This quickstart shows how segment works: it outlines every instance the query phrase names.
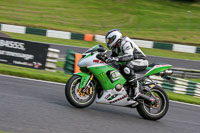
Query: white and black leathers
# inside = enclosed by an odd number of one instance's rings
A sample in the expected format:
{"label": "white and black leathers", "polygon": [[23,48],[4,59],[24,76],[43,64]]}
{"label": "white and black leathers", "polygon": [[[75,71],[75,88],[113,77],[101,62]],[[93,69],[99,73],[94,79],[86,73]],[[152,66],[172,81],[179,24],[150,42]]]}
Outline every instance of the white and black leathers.
{"label": "white and black leathers", "polygon": [[120,70],[125,77],[126,79],[127,77],[128,82],[132,82],[135,78],[135,71],[141,71],[145,69],[148,65],[148,59],[147,61],[146,56],[140,49],[130,38],[126,37],[125,37],[121,39],[119,47],[118,47],[112,49],[112,53],[110,57],[114,57],[118,58],[118,62],[119,61],[125,62],[125,65],[121,66]]}

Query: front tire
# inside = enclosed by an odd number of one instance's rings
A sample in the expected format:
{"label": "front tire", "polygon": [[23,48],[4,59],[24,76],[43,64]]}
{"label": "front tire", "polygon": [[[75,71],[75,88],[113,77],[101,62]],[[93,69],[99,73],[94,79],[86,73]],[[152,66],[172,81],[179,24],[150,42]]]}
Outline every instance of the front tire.
{"label": "front tire", "polygon": [[84,93],[80,90],[83,88],[79,88],[80,83],[81,81],[81,77],[77,75],[73,75],[68,81],[65,87],[65,93],[66,97],[70,104],[78,108],[83,108],[87,107],[93,103],[96,97],[96,90],[94,85],[93,82],[90,82],[89,86],[90,94]]}
{"label": "front tire", "polygon": [[[152,88],[151,91],[156,97],[158,99],[158,103],[156,104],[152,104],[148,102],[145,102],[141,103],[137,106],[137,110],[140,115],[144,118],[150,120],[158,120],[165,116],[166,112],[167,113],[169,106],[169,101],[168,97],[166,93],[161,87],[157,86],[156,86]],[[155,108],[156,110],[156,111],[154,110]]]}

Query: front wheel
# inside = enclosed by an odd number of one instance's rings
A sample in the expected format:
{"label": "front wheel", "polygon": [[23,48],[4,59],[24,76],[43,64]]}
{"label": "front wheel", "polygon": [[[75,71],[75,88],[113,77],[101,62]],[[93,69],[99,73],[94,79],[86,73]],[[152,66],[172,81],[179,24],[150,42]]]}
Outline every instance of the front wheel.
{"label": "front wheel", "polygon": [[156,86],[151,89],[151,93],[149,92],[145,94],[151,97],[152,97],[152,93],[157,100],[157,102],[153,104],[149,102],[145,101],[144,101],[137,106],[137,110],[140,115],[144,118],[150,120],[157,120],[162,118],[167,113],[169,106],[169,102],[168,97],[166,93],[161,87],[157,86]]}
{"label": "front wheel", "polygon": [[94,101],[96,97],[96,92],[95,87],[93,83],[94,82],[90,82],[90,83],[87,87],[86,91],[83,91],[83,88],[79,88],[79,86],[81,82],[81,77],[77,75],[73,75],[68,81],[65,88],[65,93],[66,97],[70,104],[78,108],[83,108],[88,106],[92,104]]}

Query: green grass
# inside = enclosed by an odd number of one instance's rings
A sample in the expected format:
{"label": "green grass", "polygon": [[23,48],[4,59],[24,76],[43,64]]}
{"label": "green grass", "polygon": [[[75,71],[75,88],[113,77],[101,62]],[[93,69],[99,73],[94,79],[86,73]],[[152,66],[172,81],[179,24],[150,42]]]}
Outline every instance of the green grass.
{"label": "green grass", "polygon": [[0,64],[0,73],[3,74],[15,76],[22,77],[37,79],[56,82],[66,83],[70,75],[63,74],[65,73],[63,72],[59,72],[59,71],[55,73],[56,72],[50,72],[43,70],[38,70],[27,68],[20,67],[9,65],[4,64]]}
{"label": "green grass", "polygon": [[65,62],[63,61],[58,61],[56,64],[57,67],[62,67],[63,69]]}
{"label": "green grass", "polygon": [[0,131],[0,133],[12,133],[10,132]]}
{"label": "green grass", "polygon": [[193,97],[188,95],[179,94],[168,91],[167,92],[168,96],[171,100],[184,102],[194,104],[199,104],[200,106],[200,98]]}
{"label": "green grass", "polygon": [[187,43],[193,43],[200,44],[200,37],[200,2],[183,2],[175,0],[98,0],[35,0],[18,0],[14,2],[11,0],[1,0],[0,9],[0,22],[3,23],[15,24],[48,29],[52,29],[85,33],[100,34],[105,34],[109,30],[113,28],[119,28],[126,35],[132,37],[150,39],[157,40],[178,42]]}
{"label": "green grass", "polygon": [[[68,40],[64,39],[52,38],[42,36],[26,34],[21,34],[13,33],[3,32],[13,38],[18,39],[34,41],[45,42],[52,43],[63,44],[75,46],[86,47],[91,47],[97,44],[100,44],[106,47],[106,44],[102,43],[95,42],[91,42],[76,40]],[[157,49],[141,48],[146,55],[151,55],[156,56],[167,57],[181,59],[198,60],[200,60],[200,54],[188,53],[181,52],[177,52],[166,50]]]}
{"label": "green grass", "polygon": [[199,82],[200,84],[200,79],[186,79],[188,80],[196,82]]}

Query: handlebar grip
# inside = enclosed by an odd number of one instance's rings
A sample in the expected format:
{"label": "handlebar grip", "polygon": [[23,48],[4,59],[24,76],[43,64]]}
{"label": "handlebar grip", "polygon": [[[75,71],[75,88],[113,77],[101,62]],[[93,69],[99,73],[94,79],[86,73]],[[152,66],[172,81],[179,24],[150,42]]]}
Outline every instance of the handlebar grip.
{"label": "handlebar grip", "polygon": [[104,53],[100,53],[98,54],[97,54],[96,58],[105,62],[107,58],[107,55]]}

